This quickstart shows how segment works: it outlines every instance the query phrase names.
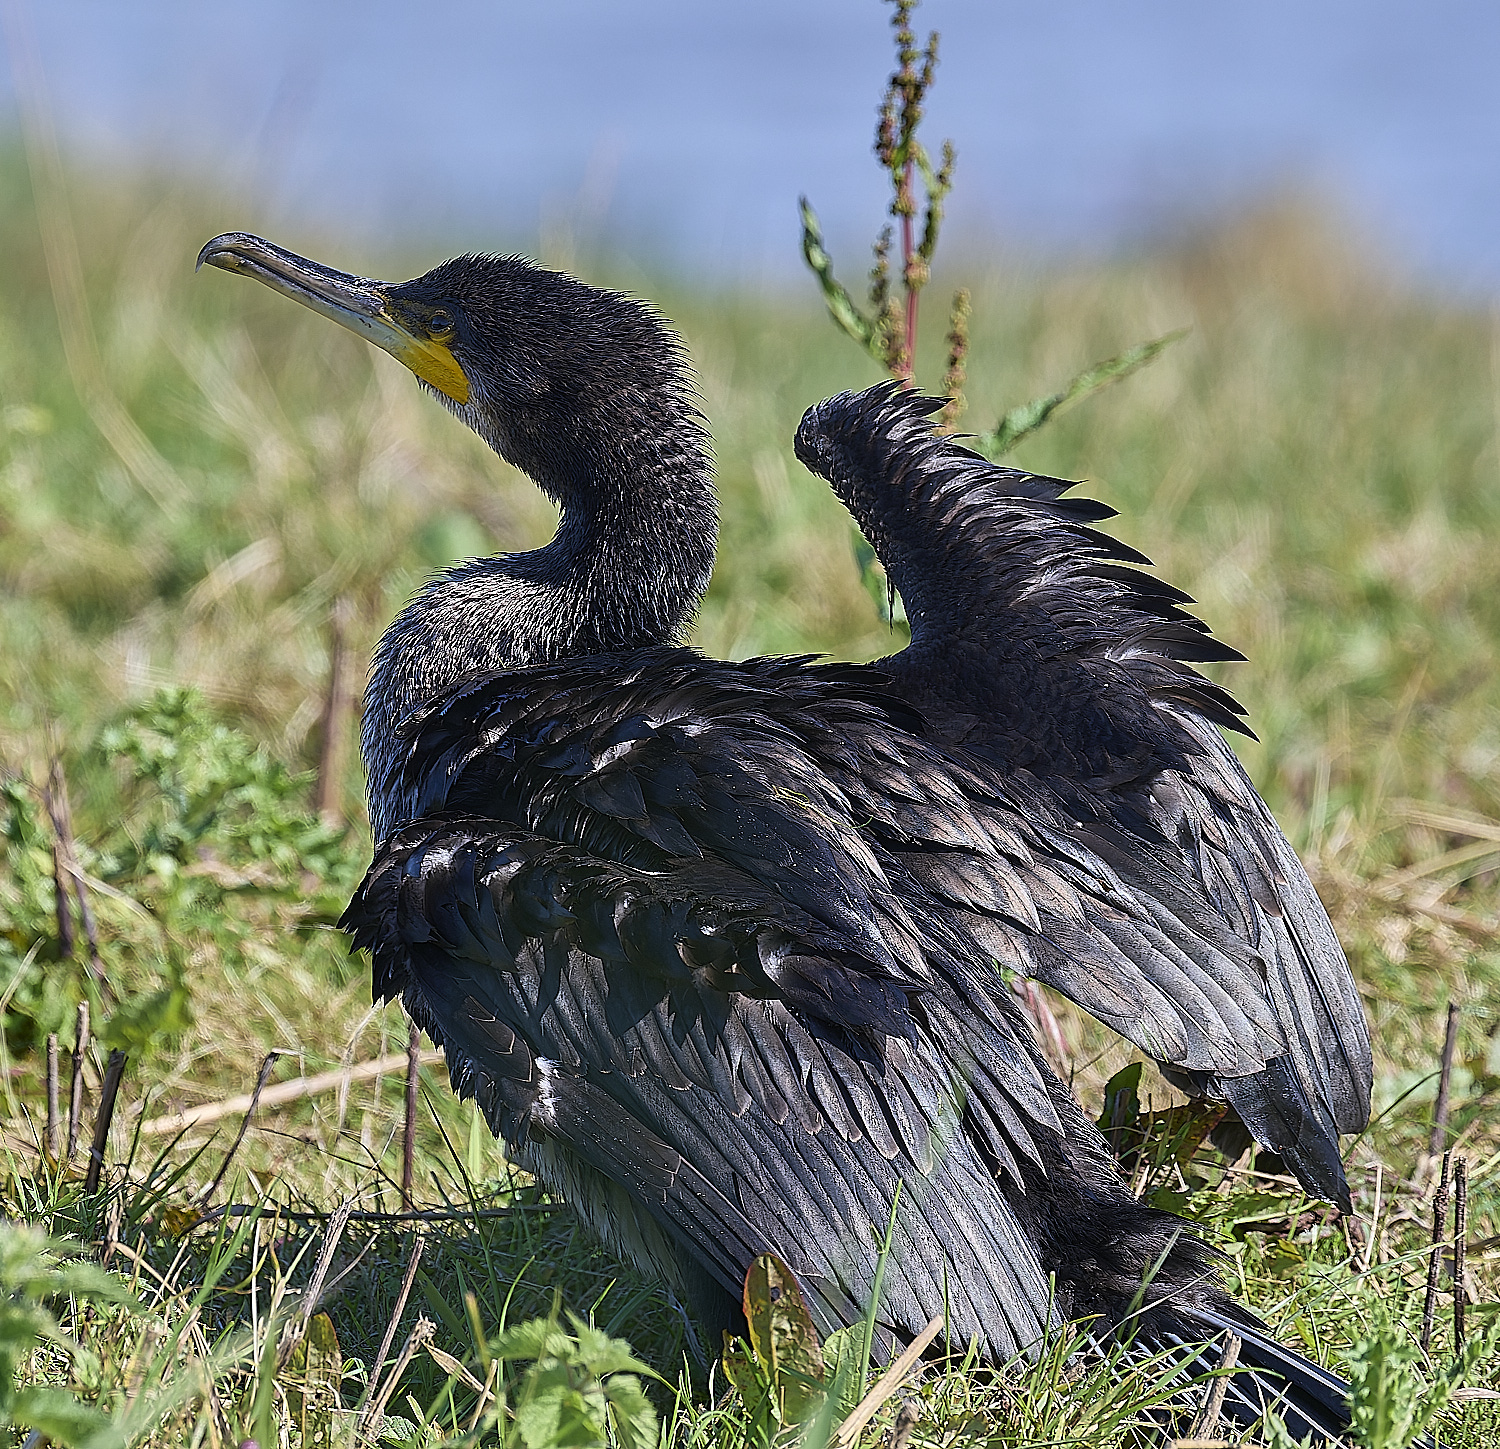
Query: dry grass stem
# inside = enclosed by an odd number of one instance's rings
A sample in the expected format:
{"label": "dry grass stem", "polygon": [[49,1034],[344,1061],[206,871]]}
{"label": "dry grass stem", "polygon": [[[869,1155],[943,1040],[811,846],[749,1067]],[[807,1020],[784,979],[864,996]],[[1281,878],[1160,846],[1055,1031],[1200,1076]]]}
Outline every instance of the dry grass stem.
{"label": "dry grass stem", "polygon": [[1444,1043],[1442,1051],[1438,1091],[1434,1110],[1432,1131],[1429,1143],[1429,1153],[1435,1157],[1446,1146],[1452,1072],[1457,1043],[1460,1008],[1456,1002],[1450,1002],[1447,1009]]}
{"label": "dry grass stem", "polygon": [[59,1055],[57,1032],[48,1033],[46,1044],[46,1112],[45,1151],[54,1161],[58,1158],[61,1146]]}
{"label": "dry grass stem", "polygon": [[[138,1128],[143,1137],[171,1136],[249,1111],[253,1103],[262,1108],[280,1107],[304,1098],[336,1090],[343,1084],[366,1081],[397,1072],[409,1062],[409,1053],[404,1051],[306,1077],[301,1077],[265,1088],[258,1096],[253,1091],[173,1114],[146,1120]],[[420,1053],[421,1065],[439,1065],[445,1060],[442,1051],[431,1050]]]}
{"label": "dry grass stem", "polygon": [[54,872],[59,930],[60,954],[72,956],[73,934],[66,896],[66,884],[71,882],[77,903],[79,921],[83,928],[87,950],[86,967],[106,1006],[114,1002],[115,995],[106,977],[100,956],[97,927],[92,906],[87,878],[78,860],[67,781],[59,757],[54,754],[50,766],[48,787],[42,792],[54,833]]}
{"label": "dry grass stem", "polygon": [[834,1449],[852,1449],[866,1426],[883,1405],[892,1397],[919,1362],[922,1354],[942,1330],[945,1318],[940,1314],[931,1320],[904,1351],[885,1371],[838,1428],[830,1442]]}
{"label": "dry grass stem", "polygon": [[357,1435],[370,1425],[378,1424],[384,1414],[385,1409],[400,1380],[418,1349],[427,1344],[437,1329],[435,1323],[424,1316],[420,1316],[410,1333],[375,1399],[359,1417]]}
{"label": "dry grass stem", "polygon": [[410,1211],[413,1205],[413,1188],[420,1061],[421,1057],[420,1040],[421,1033],[415,1022],[408,1015],[407,1020],[408,1031],[403,1134],[401,1197],[403,1210]]}
{"label": "dry grass stem", "polygon": [[89,1004],[85,1001],[77,1005],[75,1019],[75,1038],[71,1066],[70,1101],[66,1157],[70,1162],[75,1155],[81,1125],[83,1094],[83,1072],[90,1040]]}
{"label": "dry grass stem", "polygon": [[1420,1344],[1424,1351],[1430,1351],[1441,1272],[1443,1250],[1446,1233],[1449,1192],[1449,1171],[1451,1154],[1446,1152],[1442,1154],[1440,1174],[1433,1201],[1431,1239]]}
{"label": "dry grass stem", "polygon": [[1217,1429],[1228,1386],[1229,1372],[1236,1366],[1243,1339],[1231,1332],[1226,1338],[1218,1366],[1220,1376],[1214,1379],[1209,1389],[1202,1409],[1191,1428],[1189,1438],[1200,1441],[1210,1439]]}
{"label": "dry grass stem", "polygon": [[260,1101],[272,1070],[281,1053],[274,1050],[265,1056],[260,1069],[255,1087],[250,1095],[238,1132],[229,1150],[225,1155],[215,1176],[203,1195],[202,1202],[204,1206],[210,1204],[239,1149],[244,1141],[257,1106]]}
{"label": "dry grass stem", "polygon": [[328,1278],[330,1269],[341,1238],[349,1221],[353,1203],[347,1200],[336,1209],[327,1222],[318,1258],[299,1302],[296,1314],[278,1348],[278,1364],[284,1364],[290,1357],[296,1345],[305,1336],[310,1322],[329,1288]]}
{"label": "dry grass stem", "polygon": [[1461,1353],[1466,1340],[1466,1276],[1467,1272],[1466,1251],[1468,1208],[1468,1177],[1466,1156],[1458,1156],[1454,1162],[1453,1315],[1454,1353]]}
{"label": "dry grass stem", "polygon": [[914,1399],[908,1399],[902,1403],[897,1415],[890,1441],[889,1449],[906,1449],[910,1442],[920,1415],[920,1404]]}
{"label": "dry grass stem", "polygon": [[379,1347],[372,1360],[366,1389],[357,1410],[357,1423],[360,1429],[383,1411],[383,1401],[378,1408],[370,1404],[370,1399],[375,1389],[379,1375],[387,1360],[401,1317],[404,1312],[426,1243],[425,1237],[419,1231],[414,1237],[411,1250],[398,1294]]}

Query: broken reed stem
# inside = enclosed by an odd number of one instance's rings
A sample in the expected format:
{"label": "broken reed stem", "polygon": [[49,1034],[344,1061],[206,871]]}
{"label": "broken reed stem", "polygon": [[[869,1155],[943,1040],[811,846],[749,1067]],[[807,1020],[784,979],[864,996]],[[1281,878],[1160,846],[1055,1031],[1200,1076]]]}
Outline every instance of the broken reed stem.
{"label": "broken reed stem", "polygon": [[1430,1254],[1420,1344],[1424,1352],[1430,1351],[1440,1277],[1443,1242],[1445,1234],[1449,1193],[1449,1170],[1451,1153],[1444,1153],[1442,1157],[1439,1183],[1433,1201],[1433,1216],[1430,1245]]}
{"label": "broken reed stem", "polygon": [[916,1425],[920,1414],[920,1403],[914,1399],[907,1399],[902,1403],[896,1419],[889,1449],[908,1449]]}
{"label": "broken reed stem", "polygon": [[408,1300],[425,1244],[425,1238],[420,1231],[414,1236],[412,1249],[395,1305],[389,1320],[377,1354],[373,1360],[366,1390],[357,1408],[357,1425],[362,1426],[366,1421],[366,1409],[390,1350],[400,1320]]}
{"label": "broken reed stem", "polygon": [[[54,838],[52,849],[55,907],[58,935],[59,960],[69,960],[73,957],[75,941],[71,911],[68,894],[68,875],[62,850],[58,840]],[[49,814],[50,810],[50,792],[48,792]]]}
{"label": "broken reed stem", "polygon": [[1453,1328],[1454,1336],[1453,1351],[1455,1355],[1461,1354],[1466,1340],[1465,1311],[1466,1240],[1467,1220],[1467,1157],[1459,1156],[1454,1163],[1454,1241]]}
{"label": "broken reed stem", "polygon": [[432,1335],[434,1325],[425,1316],[420,1315],[390,1372],[382,1383],[378,1393],[371,1399],[381,1369],[389,1352],[399,1320],[404,1310],[425,1244],[425,1238],[419,1233],[414,1240],[412,1252],[397,1301],[375,1359],[365,1394],[356,1412],[355,1437],[357,1443],[367,1426],[379,1420],[400,1377],[421,1343]]}
{"label": "broken reed stem", "polygon": [[420,1030],[408,1014],[409,1039],[408,1043],[401,1195],[403,1211],[410,1211],[412,1207],[416,1120],[418,1096],[420,1057]]}
{"label": "broken reed stem", "polygon": [[[407,1053],[403,1051],[308,1077],[300,1077],[268,1087],[261,1095],[258,1106],[269,1109],[350,1084],[383,1076],[400,1068],[407,1061]],[[209,1103],[182,1112],[149,1119],[140,1123],[141,1136],[174,1136],[187,1130],[203,1126],[246,1111],[254,1099],[253,1092]],[[422,1051],[421,1065],[436,1065],[446,1060],[441,1050]]]}
{"label": "broken reed stem", "polygon": [[435,1334],[435,1322],[421,1315],[414,1326],[374,1402],[369,1407],[367,1422],[376,1423],[382,1418],[386,1407],[408,1365],[418,1349]]}
{"label": "broken reed stem", "polygon": [[1211,1439],[1217,1428],[1229,1382],[1229,1372],[1237,1363],[1242,1341],[1238,1335],[1228,1333],[1218,1367],[1220,1374],[1212,1383],[1202,1409],[1189,1432],[1189,1439],[1204,1440]]}
{"label": "broken reed stem", "polygon": [[211,1202],[223,1180],[230,1164],[241,1146],[247,1134],[252,1118],[273,1068],[281,1053],[273,1050],[264,1057],[257,1081],[243,1116],[238,1133],[231,1147],[225,1156],[217,1173],[202,1199],[202,1203],[205,1207]]}
{"label": "broken reed stem", "polygon": [[1443,1150],[1446,1141],[1452,1068],[1456,1050],[1459,1012],[1459,1006],[1451,1001],[1448,1007],[1444,1045],[1442,1053],[1439,1085],[1429,1146],[1430,1155],[1435,1156]]}
{"label": "broken reed stem", "polygon": [[66,1159],[71,1161],[76,1152],[81,1122],[83,1087],[83,1070],[90,1039],[89,1004],[85,1001],[78,1004],[76,1015],[75,1042],[72,1055],[69,1118]]}
{"label": "broken reed stem", "polygon": [[[422,1223],[448,1223],[567,1212],[561,1203],[537,1202],[533,1203],[513,1203],[505,1207],[415,1210],[411,1212],[355,1211],[350,1214],[350,1221],[379,1224],[388,1227]],[[202,1212],[201,1223],[215,1222],[222,1217],[247,1217],[260,1210],[253,1204],[232,1203]],[[329,1212],[291,1210],[277,1206],[275,1211],[278,1222],[328,1223],[334,1215]]]}
{"label": "broken reed stem", "polygon": [[52,847],[55,905],[59,946],[59,959],[70,960],[74,953],[75,937],[68,891],[69,872],[67,866],[67,853],[63,841],[63,828],[60,822],[68,810],[65,792],[66,788],[59,755],[54,751],[50,763],[48,783],[43,793],[45,806],[54,831]]}
{"label": "broken reed stem", "polygon": [[333,1258],[352,1211],[353,1203],[352,1198],[340,1204],[327,1223],[319,1255],[293,1321],[277,1349],[277,1368],[285,1367],[296,1347],[306,1336],[309,1325],[323,1295]]}
{"label": "broken reed stem", "polygon": [[117,1100],[119,1087],[126,1063],[125,1053],[117,1048],[111,1050],[104,1076],[84,1187],[85,1195],[97,1192],[102,1171],[103,1160]]}
{"label": "broken reed stem", "polygon": [[903,1352],[887,1369],[836,1431],[830,1443],[832,1449],[853,1449],[865,1427],[884,1404],[892,1397],[919,1362],[922,1354],[938,1335],[946,1322],[943,1314],[934,1317]]}
{"label": "broken reed stem", "polygon": [[46,1041],[46,1124],[45,1147],[46,1154],[55,1161],[58,1157],[61,1144],[59,1064],[58,1038],[56,1032],[48,1034]]}
{"label": "broken reed stem", "polygon": [[333,603],[329,617],[329,671],[321,723],[321,739],[314,796],[314,811],[327,823],[335,826],[343,824],[342,789],[348,745],[347,719],[351,711],[351,652],[348,639],[348,624],[351,612],[350,600],[341,595]]}
{"label": "broken reed stem", "polygon": [[89,974],[99,989],[101,999],[107,1007],[117,999],[104,973],[98,946],[98,936],[88,890],[83,873],[72,852],[70,841],[69,856],[69,868],[73,878],[87,949],[87,965]]}
{"label": "broken reed stem", "polygon": [[1376,1246],[1382,1205],[1383,1163],[1377,1161],[1374,1171],[1374,1188],[1372,1214],[1369,1236],[1365,1246],[1362,1262],[1362,1271],[1368,1271],[1371,1265]]}

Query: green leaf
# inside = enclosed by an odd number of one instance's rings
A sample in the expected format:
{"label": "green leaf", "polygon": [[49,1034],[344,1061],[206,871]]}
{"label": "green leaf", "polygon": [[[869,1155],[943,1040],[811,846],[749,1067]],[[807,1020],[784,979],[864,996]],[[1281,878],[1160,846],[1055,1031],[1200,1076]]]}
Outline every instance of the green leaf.
{"label": "green leaf", "polygon": [[834,1423],[841,1422],[856,1408],[861,1396],[861,1381],[865,1366],[862,1360],[863,1331],[861,1326],[836,1330],[822,1344],[825,1369],[825,1378],[834,1407]]}
{"label": "green leaf", "polygon": [[35,1300],[67,1294],[102,1302],[133,1303],[133,1299],[122,1279],[87,1261],[69,1255],[79,1251],[75,1242],[48,1239],[39,1229],[27,1225],[0,1223],[0,1286],[4,1287],[12,1307],[18,1299]]}
{"label": "green leaf", "polygon": [[[514,1325],[497,1336],[491,1343],[492,1357],[504,1359],[536,1359],[569,1355],[574,1341],[551,1319],[537,1318]],[[439,1296],[435,1284],[432,1295]]]}
{"label": "green leaf", "polygon": [[657,1416],[641,1387],[641,1375],[660,1377],[633,1355],[629,1344],[607,1334],[570,1312],[574,1335],[563,1331],[554,1318],[538,1318],[512,1326],[493,1340],[488,1349],[493,1358],[535,1360],[503,1399],[514,1406],[505,1443],[529,1449],[592,1449],[612,1442],[626,1449],[647,1449],[658,1441]]}
{"label": "green leaf", "polygon": [[259,1444],[273,1444],[277,1442],[275,1397],[276,1381],[276,1361],[282,1322],[273,1316],[263,1322],[264,1337],[256,1367],[255,1376],[242,1402],[244,1437],[253,1438]]}
{"label": "green leaf", "polygon": [[773,1387],[769,1371],[755,1358],[746,1341],[734,1337],[726,1330],[723,1334],[722,1364],[725,1374],[745,1405],[748,1442],[756,1445],[769,1443],[779,1425],[772,1400]]}
{"label": "green leaf", "polygon": [[417,1423],[402,1417],[386,1415],[376,1425],[376,1435],[377,1443],[389,1446],[393,1449],[413,1449],[424,1442],[425,1437]]}
{"label": "green leaf", "polygon": [[805,261],[817,278],[831,316],[837,325],[877,361],[885,365],[884,342],[880,327],[861,312],[845,288],[833,276],[831,259],[824,246],[820,223],[807,200],[804,196],[799,201],[802,229],[802,249]]}
{"label": "green leaf", "polygon": [[331,1318],[325,1313],[318,1313],[309,1321],[305,1335],[292,1351],[284,1377],[289,1411],[301,1437],[302,1449],[330,1449],[334,1442],[334,1411],[341,1406],[342,1353]]}
{"label": "green leaf", "polygon": [[14,1427],[38,1431],[53,1443],[66,1449],[114,1449],[125,1444],[124,1435],[98,1410],[80,1401],[69,1391],[58,1388],[31,1387],[18,1391],[12,1402],[11,1422]]}
{"label": "green leaf", "polygon": [[656,1411],[645,1394],[639,1377],[632,1373],[619,1373],[611,1376],[604,1385],[615,1442],[623,1449],[654,1449],[660,1435]]}
{"label": "green leaf", "polygon": [[766,1380],[759,1364],[753,1358],[748,1344],[724,1330],[721,1357],[721,1365],[730,1382],[749,1405],[763,1393],[766,1386]]}
{"label": "green leaf", "polygon": [[1266,1417],[1259,1432],[1263,1449],[1312,1449],[1314,1436],[1310,1433],[1300,1440],[1294,1439],[1280,1415],[1272,1411]]}
{"label": "green leaf", "polygon": [[568,1317],[574,1329],[575,1340],[571,1341],[571,1357],[586,1368],[590,1373],[599,1378],[622,1371],[658,1377],[652,1369],[633,1355],[628,1342],[610,1336],[570,1311]]}
{"label": "green leaf", "polygon": [[1078,374],[1060,391],[1015,407],[1006,412],[995,429],[972,438],[971,446],[987,458],[995,460],[1010,452],[1024,439],[1039,429],[1057,412],[1065,406],[1128,376],[1153,361],[1164,349],[1188,334],[1184,328],[1131,348]]}
{"label": "green leaf", "polygon": [[1137,1145],[1142,1135],[1139,1089],[1143,1063],[1136,1060],[1115,1073],[1105,1085],[1103,1107],[1097,1124],[1118,1158]]}
{"label": "green leaf", "polygon": [[1352,1344],[1348,1362],[1352,1438],[1366,1449],[1408,1449],[1448,1405],[1455,1391],[1500,1344],[1500,1324],[1492,1324],[1465,1344],[1462,1352],[1437,1374],[1429,1386],[1421,1385],[1412,1369],[1424,1358],[1419,1348],[1402,1333],[1383,1306],[1376,1304],[1368,1334]]}
{"label": "green leaf", "polygon": [[[424,1298],[436,1317],[455,1340],[462,1341],[466,1332],[464,1320],[455,1312],[438,1286],[424,1269],[418,1268],[416,1272],[416,1281],[422,1289]],[[496,1354],[505,1357],[533,1358],[543,1355],[544,1349],[529,1351],[522,1349],[513,1354]],[[567,1337],[553,1323],[552,1327],[560,1339],[566,1341]],[[546,1320],[537,1320],[538,1325],[547,1326]],[[529,1323],[520,1327],[530,1327]]]}

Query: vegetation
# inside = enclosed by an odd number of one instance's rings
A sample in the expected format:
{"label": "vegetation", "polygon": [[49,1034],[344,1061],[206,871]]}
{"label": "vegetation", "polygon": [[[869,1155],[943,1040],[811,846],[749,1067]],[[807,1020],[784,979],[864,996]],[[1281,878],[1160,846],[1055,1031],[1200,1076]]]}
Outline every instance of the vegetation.
{"label": "vegetation", "polygon": [[[619,1441],[736,1446],[770,1437],[800,1410],[754,1352],[704,1379],[684,1366],[697,1330],[657,1289],[619,1268],[505,1163],[481,1122],[447,1092],[440,1064],[424,1067],[411,1218],[401,1208],[402,1069],[354,1070],[406,1049],[400,1012],[371,1006],[363,967],[331,925],[368,848],[353,757],[312,809],[325,713],[347,744],[351,713],[325,709],[336,636],[356,660],[423,574],[463,554],[539,544],[553,521],[538,492],[423,399],[398,365],[265,292],[190,273],[198,244],[246,213],[143,180],[37,176],[48,224],[40,229],[25,165],[0,160],[0,756],[5,772],[0,948],[5,1143],[6,1415],[63,1443],[340,1443],[596,1443],[606,1424]],[[1222,676],[1247,704],[1260,739],[1236,743],[1328,900],[1362,986],[1377,1042],[1376,1124],[1349,1151],[1357,1217],[1346,1224],[1272,1174],[1228,1163],[1171,1112],[1172,1094],[1101,1029],[1054,1000],[1059,1063],[1110,1127],[1139,1189],[1189,1215],[1225,1250],[1228,1282],[1306,1354],[1359,1380],[1369,1449],[1397,1449],[1456,1381],[1446,1274],[1429,1356],[1418,1349],[1437,1166],[1427,1158],[1449,1002],[1459,1007],[1443,1143],[1467,1159],[1466,1386],[1441,1411],[1445,1444],[1494,1443],[1500,1378],[1483,1308],[1500,1286],[1500,432],[1491,320],[1394,287],[1312,214],[1289,204],[1136,258],[1049,272],[970,257],[969,399],[988,418],[1144,338],[1193,330],[1140,376],[1020,442],[1019,464],[1075,478],[1121,510],[1117,531],[1199,599],[1203,617],[1251,658]],[[720,561],[696,640],[717,655],[809,650],[870,659],[894,643],[850,549],[843,510],[793,459],[789,440],[808,402],[880,376],[798,295],[698,294],[608,257],[584,270],[658,299],[689,341],[715,430],[724,516]],[[1141,1443],[1170,1367],[1144,1360],[1065,1363],[1066,1341],[1044,1363],[997,1374],[954,1362],[882,1403],[864,1442],[902,1422],[913,1443]],[[103,1059],[84,1066],[83,1142],[69,1165],[42,1151],[46,1036],[70,1042],[76,1001],[128,1063],[98,1191],[82,1183]],[[60,935],[46,785],[54,754],[61,762],[100,959]],[[364,256],[346,242],[286,235],[299,248],[372,274],[410,274],[436,256]],[[249,1091],[269,1054],[266,1096],[237,1147],[244,1109],[163,1132],[171,1116]],[[825,1437],[849,1406],[842,1344],[806,1404]],[[344,1075],[331,1091],[271,1099],[275,1090],[326,1071]],[[942,373],[938,343],[918,374]]]}

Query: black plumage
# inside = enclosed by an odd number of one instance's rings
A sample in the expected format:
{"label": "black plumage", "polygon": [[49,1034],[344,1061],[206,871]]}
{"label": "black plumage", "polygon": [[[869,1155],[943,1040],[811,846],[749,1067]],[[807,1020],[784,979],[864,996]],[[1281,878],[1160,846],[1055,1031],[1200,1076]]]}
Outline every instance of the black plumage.
{"label": "black plumage", "polygon": [[1128,1193],[1101,1137],[1044,1062],[1006,980],[1027,975],[1065,994],[1136,1043],[1189,1091],[1226,1101],[1313,1193],[1349,1207],[1337,1138],[1368,1119],[1370,1043],[1348,967],[1305,874],[1218,731],[1240,727],[1241,708],[1193,664],[1238,657],[1183,608],[1187,597],[1134,567],[1147,561],[1094,527],[1113,511],[1066,495],[1069,484],[991,465],[931,428],[935,402],[888,383],[811,408],[796,435],[798,457],[829,481],[874,545],[913,622],[910,647],[869,667],[790,659],[713,662],[678,643],[707,581],[716,523],[706,437],[676,340],[643,305],[510,258],[465,257],[395,287],[332,272],[249,236],[213,240],[201,259],[252,275],[344,322],[399,356],[465,421],[560,503],[558,536],[538,552],[467,561],[430,581],[376,650],[363,729],[377,856],[344,921],[373,958],[377,996],[401,996],[517,1160],[566,1197],[603,1237],[660,1275],[712,1324],[729,1321],[749,1260],[769,1248],[791,1265],[825,1330],[861,1312],[900,1185],[880,1326],[892,1346],[946,1308],[951,1341],[980,1340],[993,1358],[1032,1351],[1060,1318],[1087,1317],[1171,1345],[1234,1329],[1247,1343],[1230,1408],[1247,1418],[1269,1385],[1285,1389],[1298,1431],[1338,1432],[1342,1386],[1277,1345],[1217,1287],[1210,1251],[1179,1222]]}

